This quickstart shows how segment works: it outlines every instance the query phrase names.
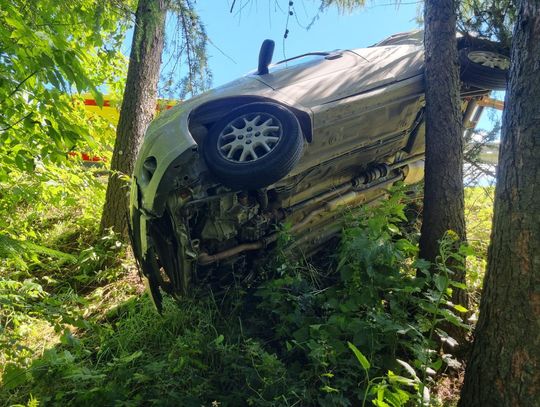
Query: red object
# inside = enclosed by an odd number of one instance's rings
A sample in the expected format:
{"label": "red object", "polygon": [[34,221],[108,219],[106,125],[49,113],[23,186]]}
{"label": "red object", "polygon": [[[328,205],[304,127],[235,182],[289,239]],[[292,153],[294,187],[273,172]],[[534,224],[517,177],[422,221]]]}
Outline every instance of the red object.
{"label": "red object", "polygon": [[[90,106],[98,106],[97,102],[93,99],[85,99],[84,102],[85,105]],[[108,100],[104,100],[103,105],[103,107],[110,107],[110,101]]]}
{"label": "red object", "polygon": [[[93,99],[84,99],[84,105],[89,106],[98,106],[97,102]],[[163,108],[167,110],[168,110],[175,106],[174,104],[168,104],[161,108],[159,102],[156,107],[156,110],[159,111],[163,109]],[[108,100],[104,100],[103,105],[103,107],[111,107],[110,101]]]}
{"label": "red object", "polygon": [[81,156],[82,161],[91,162],[104,162],[107,160],[103,157],[96,156],[92,156],[87,153],[79,153],[75,151],[70,151],[69,153],[68,151],[68,156],[73,157]]}

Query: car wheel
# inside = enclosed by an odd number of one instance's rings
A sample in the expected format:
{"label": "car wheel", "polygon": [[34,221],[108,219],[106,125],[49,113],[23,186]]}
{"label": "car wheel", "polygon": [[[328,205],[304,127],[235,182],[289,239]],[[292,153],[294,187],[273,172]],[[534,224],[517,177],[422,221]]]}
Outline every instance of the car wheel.
{"label": "car wheel", "polygon": [[495,90],[505,89],[506,85],[507,77],[510,66],[510,59],[506,56],[497,52],[480,48],[465,48],[460,50],[459,54],[461,70],[461,78],[464,83],[477,87],[486,89]]}
{"label": "car wheel", "polygon": [[209,132],[204,143],[203,154],[207,165],[215,178],[228,187],[235,189],[258,189],[274,183],[289,173],[299,160],[303,149],[303,139],[298,121],[292,112],[279,104],[258,102],[239,107],[226,115],[215,124]]}

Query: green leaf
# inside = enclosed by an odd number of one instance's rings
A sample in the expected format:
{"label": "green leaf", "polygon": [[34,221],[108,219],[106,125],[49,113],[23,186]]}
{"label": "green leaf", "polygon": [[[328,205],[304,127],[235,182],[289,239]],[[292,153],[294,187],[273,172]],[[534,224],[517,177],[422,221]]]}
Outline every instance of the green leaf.
{"label": "green leaf", "polygon": [[137,359],[143,355],[142,351],[137,351],[129,355],[123,356],[121,358],[117,358],[120,363],[128,363],[133,361]]}
{"label": "green leaf", "polygon": [[350,342],[347,342],[348,344],[349,349],[351,349],[359,362],[364,369],[365,371],[369,370],[371,366],[369,361],[368,360],[356,346]]}
{"label": "green leaf", "polygon": [[379,385],[377,388],[377,401],[382,401],[384,400],[384,396],[386,385]]}
{"label": "green leaf", "polygon": [[91,91],[92,95],[94,98],[96,102],[99,107],[103,107],[104,101],[103,95],[97,88],[93,87]]}
{"label": "green leaf", "polygon": [[224,341],[224,337],[221,333],[215,340],[216,341],[214,341],[216,345],[220,345]]}
{"label": "green leaf", "polygon": [[476,256],[477,254],[473,246],[464,244],[462,244],[459,249],[459,254],[462,256]]}
{"label": "green leaf", "polygon": [[468,309],[464,307],[461,305],[458,304],[453,306],[454,309],[459,312],[464,313],[468,312]]}
{"label": "green leaf", "polygon": [[334,376],[334,374],[327,372],[329,373],[324,373],[321,375],[322,377],[333,378]]}
{"label": "green leaf", "polygon": [[385,393],[385,400],[393,407],[401,407],[405,405],[409,399],[410,398],[406,392],[400,389],[395,389],[395,392],[388,390]]}
{"label": "green leaf", "polygon": [[24,25],[23,25],[22,21],[15,19],[16,18],[5,17],[4,20],[8,25],[14,28],[19,29],[24,29]]}
{"label": "green leaf", "polygon": [[411,379],[398,375],[389,375],[389,381],[393,384],[400,384],[408,386],[413,386],[418,382],[415,380]]}
{"label": "green leaf", "polygon": [[464,290],[468,288],[466,284],[451,280],[450,283],[451,286],[462,289]]}
{"label": "green leaf", "polygon": [[420,381],[414,369],[411,365],[404,361],[399,359],[396,359],[396,360],[399,364],[405,368],[405,369],[411,376],[416,382],[419,382]]}
{"label": "green leaf", "polygon": [[14,364],[8,364],[5,368],[3,373],[2,380],[4,389],[9,390],[17,387],[24,384],[27,380],[27,370],[20,367]]}
{"label": "green leaf", "polygon": [[441,292],[445,291],[448,285],[448,278],[445,276],[441,274],[438,274],[434,276],[434,282],[436,287],[439,292]]}
{"label": "green leaf", "polygon": [[419,270],[424,274],[426,275],[430,273],[429,272],[431,266],[431,262],[428,261],[423,259],[416,259],[413,264],[413,267]]}

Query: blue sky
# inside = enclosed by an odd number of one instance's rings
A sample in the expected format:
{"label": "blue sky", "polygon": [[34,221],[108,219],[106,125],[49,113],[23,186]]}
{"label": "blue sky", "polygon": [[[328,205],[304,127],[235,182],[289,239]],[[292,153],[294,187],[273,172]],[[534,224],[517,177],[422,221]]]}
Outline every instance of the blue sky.
{"label": "blue sky", "polygon": [[[419,2],[403,2],[397,9],[391,0],[367,1],[367,6],[352,13],[340,14],[335,7],[328,8],[324,13],[318,14],[320,0],[295,0],[293,8],[294,15],[289,17],[289,35],[283,44],[283,36],[287,22],[288,0],[237,0],[233,12],[229,12],[233,0],[200,0],[197,4],[197,9],[205,25],[210,39],[214,45],[210,44],[208,48],[210,57],[209,64],[214,76],[213,85],[218,86],[242,75],[256,67],[259,48],[264,39],[273,39],[276,43],[274,61],[311,51],[324,51],[368,46],[392,34],[419,28],[415,20]],[[318,17],[309,30],[305,29],[317,15]]]}

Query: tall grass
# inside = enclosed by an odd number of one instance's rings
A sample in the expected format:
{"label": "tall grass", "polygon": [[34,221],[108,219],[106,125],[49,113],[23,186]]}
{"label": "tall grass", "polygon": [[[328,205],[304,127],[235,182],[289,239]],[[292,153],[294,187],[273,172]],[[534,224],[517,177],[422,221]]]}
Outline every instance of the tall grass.
{"label": "tall grass", "polygon": [[[350,215],[341,245],[333,255],[330,269],[320,270],[316,263],[295,262],[276,252],[272,265],[260,273],[268,277],[255,287],[233,286],[225,296],[214,297],[209,291],[177,302],[167,299],[162,317],[157,314],[146,294],[142,294],[130,253],[112,236],[98,237],[97,221],[103,196],[103,183],[91,173],[78,173],[75,180],[78,188],[61,188],[47,198],[30,179],[19,178],[20,194],[3,203],[3,214],[14,213],[1,236],[8,240],[0,269],[1,334],[0,351],[3,379],[0,395],[3,404],[82,405],[170,405],[275,406],[376,404],[396,406],[411,403],[438,403],[432,391],[438,377],[457,363],[442,344],[453,344],[440,322],[459,324],[462,309],[447,302],[453,285],[449,278],[429,274],[427,264],[417,259],[416,233],[405,218],[404,196],[398,192],[383,206]],[[478,209],[486,210],[475,192],[470,193]],[[353,348],[370,361],[367,370]],[[17,225],[26,225],[23,233],[15,234]],[[422,279],[416,276],[419,269],[424,271]]]}

